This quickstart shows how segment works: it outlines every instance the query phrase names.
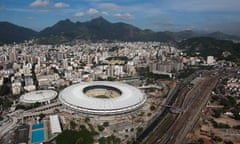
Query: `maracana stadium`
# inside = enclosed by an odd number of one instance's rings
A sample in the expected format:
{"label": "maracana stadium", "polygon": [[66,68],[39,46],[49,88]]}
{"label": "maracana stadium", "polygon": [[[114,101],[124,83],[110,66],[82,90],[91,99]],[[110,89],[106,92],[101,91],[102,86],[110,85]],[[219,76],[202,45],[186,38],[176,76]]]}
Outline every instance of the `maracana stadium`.
{"label": "maracana stadium", "polygon": [[101,81],[94,81],[90,82],[83,82],[69,86],[59,93],[59,99],[62,104],[64,108],[77,112],[85,114],[102,115],[114,115],[127,113],[135,111],[144,105],[146,98],[145,94],[143,93],[137,88],[124,83],[119,82]]}

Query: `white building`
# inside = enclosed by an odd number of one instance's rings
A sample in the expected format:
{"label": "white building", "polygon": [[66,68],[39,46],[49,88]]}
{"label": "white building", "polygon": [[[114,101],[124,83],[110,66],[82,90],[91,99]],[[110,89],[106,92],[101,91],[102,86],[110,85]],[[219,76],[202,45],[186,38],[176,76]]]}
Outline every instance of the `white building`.
{"label": "white building", "polygon": [[12,93],[13,95],[17,95],[21,93],[21,83],[20,82],[16,82],[12,84]]}
{"label": "white building", "polygon": [[60,122],[58,116],[59,115],[51,115],[49,116],[50,120],[51,133],[53,134],[57,134],[62,132],[61,125],[60,127]]}
{"label": "white building", "polygon": [[207,59],[207,64],[209,65],[213,65],[215,62],[214,56],[208,56]]}

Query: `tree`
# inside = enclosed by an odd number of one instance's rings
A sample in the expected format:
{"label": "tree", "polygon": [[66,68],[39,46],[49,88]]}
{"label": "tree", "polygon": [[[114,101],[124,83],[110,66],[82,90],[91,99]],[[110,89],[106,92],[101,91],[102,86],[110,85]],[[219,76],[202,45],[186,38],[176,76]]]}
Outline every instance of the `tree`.
{"label": "tree", "polygon": [[87,123],[91,121],[90,120],[87,116],[85,119],[86,124]]}
{"label": "tree", "polygon": [[204,142],[202,138],[201,138],[197,140],[196,144],[204,144]]}
{"label": "tree", "polygon": [[154,105],[151,105],[150,110],[153,111],[156,109]]}
{"label": "tree", "polygon": [[224,141],[224,144],[235,144],[231,141]]}
{"label": "tree", "polygon": [[35,67],[36,63],[35,62],[32,66],[32,71],[31,69],[33,82],[37,89],[38,89],[39,84],[35,73]]}
{"label": "tree", "polygon": [[211,139],[216,142],[221,142],[222,140],[223,139],[217,136],[215,136]]}
{"label": "tree", "polygon": [[3,108],[6,109],[10,108],[13,103],[14,102],[12,102],[8,99],[2,100],[1,98],[0,100],[0,104],[2,104]]}
{"label": "tree", "polygon": [[1,86],[0,87],[0,96],[9,95],[10,93],[10,87],[5,84]]}
{"label": "tree", "polygon": [[99,131],[103,131],[105,128],[103,126],[99,125],[97,126]]}
{"label": "tree", "polygon": [[109,126],[109,122],[104,122],[103,125],[104,127],[108,127]]}
{"label": "tree", "polygon": [[83,129],[79,131],[67,130],[63,131],[61,134],[56,137],[56,143],[59,144],[93,144],[94,140],[94,134],[93,134],[89,131],[87,129]]}
{"label": "tree", "polygon": [[71,129],[75,129],[77,125],[72,119],[70,122],[70,127]]}
{"label": "tree", "polygon": [[137,130],[136,134],[137,136],[137,137],[142,133],[143,129],[142,127],[138,127]]}
{"label": "tree", "polygon": [[40,120],[39,118],[40,122],[45,116],[45,114],[42,113],[40,114],[39,115]]}

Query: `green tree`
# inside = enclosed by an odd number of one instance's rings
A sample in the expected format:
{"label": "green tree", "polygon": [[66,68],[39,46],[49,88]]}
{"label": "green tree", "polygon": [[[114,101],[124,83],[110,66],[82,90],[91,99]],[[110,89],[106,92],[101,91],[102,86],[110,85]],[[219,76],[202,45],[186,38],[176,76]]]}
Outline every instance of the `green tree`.
{"label": "green tree", "polygon": [[71,129],[75,129],[77,125],[72,119],[70,122],[70,127]]}
{"label": "green tree", "polygon": [[10,87],[6,84],[5,84],[1,86],[0,87],[0,96],[9,95],[11,90],[10,91]]}
{"label": "green tree", "polygon": [[45,114],[42,113],[40,114],[39,115],[40,120],[39,118],[40,122],[45,116]]}
{"label": "green tree", "polygon": [[104,127],[108,127],[109,126],[109,122],[104,122],[103,125]]}
{"label": "green tree", "polygon": [[99,131],[103,131],[105,128],[103,126],[99,125],[97,126]]}

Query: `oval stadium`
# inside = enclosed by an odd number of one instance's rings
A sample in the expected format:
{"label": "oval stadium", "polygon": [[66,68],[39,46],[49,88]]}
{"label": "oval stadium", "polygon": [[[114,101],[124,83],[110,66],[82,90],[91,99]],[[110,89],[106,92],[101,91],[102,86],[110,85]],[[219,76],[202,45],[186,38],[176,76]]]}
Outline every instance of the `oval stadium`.
{"label": "oval stadium", "polygon": [[22,103],[29,104],[33,104],[37,102],[43,103],[44,102],[49,102],[53,99],[57,97],[57,92],[52,90],[40,90],[31,92],[25,94],[20,97],[20,102]]}
{"label": "oval stadium", "polygon": [[78,84],[72,85],[64,89],[59,95],[59,99],[65,108],[70,109],[76,112],[87,114],[100,115],[110,115],[121,114],[131,112],[136,110],[142,106],[146,100],[146,96],[138,89],[130,85],[118,82],[102,81],[94,81],[92,82],[82,82]]}

